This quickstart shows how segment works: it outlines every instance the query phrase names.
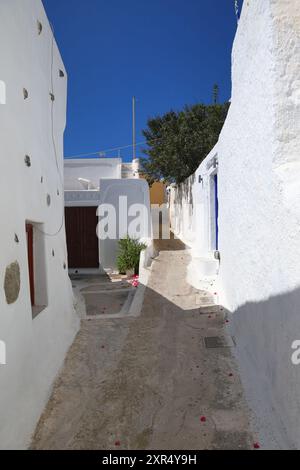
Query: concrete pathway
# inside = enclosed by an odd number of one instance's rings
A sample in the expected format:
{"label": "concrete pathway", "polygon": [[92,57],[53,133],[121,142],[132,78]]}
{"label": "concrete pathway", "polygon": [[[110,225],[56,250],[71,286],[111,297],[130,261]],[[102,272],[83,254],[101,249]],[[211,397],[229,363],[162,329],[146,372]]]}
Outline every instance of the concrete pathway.
{"label": "concrete pathway", "polygon": [[211,300],[206,293],[195,290],[185,282],[185,273],[190,254],[179,242],[173,241],[161,243],[159,256],[154,260],[141,314],[138,318],[96,319],[84,320],[80,331],[67,356],[64,367],[55,385],[52,396],[37,428],[32,444],[32,449],[183,449],[243,449],[252,448],[254,440],[249,429],[249,415],[232,353],[230,339],[226,337],[224,313],[207,307]]}

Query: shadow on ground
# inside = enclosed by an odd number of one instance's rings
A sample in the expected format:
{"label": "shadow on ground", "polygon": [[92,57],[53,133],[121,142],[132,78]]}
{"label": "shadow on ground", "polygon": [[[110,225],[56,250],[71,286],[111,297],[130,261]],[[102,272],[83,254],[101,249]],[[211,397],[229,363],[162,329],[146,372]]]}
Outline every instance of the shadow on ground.
{"label": "shadow on ground", "polygon": [[[183,449],[249,449],[254,441],[249,426],[249,413],[243,397],[243,392],[225,327],[224,313],[215,308],[202,315],[200,306],[209,305],[208,294],[196,290],[185,282],[185,271],[190,256],[177,240],[169,242],[166,249],[160,244],[160,254],[154,261],[140,317],[134,318],[85,320],[77,337],[69,352],[62,372],[56,382],[52,396],[37,428],[31,447],[35,449]],[[206,337],[221,338],[223,347],[207,348],[205,341]]]}

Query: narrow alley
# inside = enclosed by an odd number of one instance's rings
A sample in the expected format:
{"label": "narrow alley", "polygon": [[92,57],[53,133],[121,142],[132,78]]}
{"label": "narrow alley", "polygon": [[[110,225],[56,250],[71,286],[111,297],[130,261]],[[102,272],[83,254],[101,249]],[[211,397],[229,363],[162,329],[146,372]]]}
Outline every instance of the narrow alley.
{"label": "narrow alley", "polygon": [[159,255],[153,262],[140,317],[83,320],[81,329],[67,356],[63,369],[55,384],[52,396],[41,418],[31,445],[32,449],[160,449],[164,450],[183,449],[248,449],[253,447],[253,438],[250,430],[249,415],[231,348],[233,344],[227,335],[224,313],[216,307],[208,307],[211,302],[209,294],[195,290],[185,282],[186,267],[189,260],[189,251],[177,240],[161,242]]}

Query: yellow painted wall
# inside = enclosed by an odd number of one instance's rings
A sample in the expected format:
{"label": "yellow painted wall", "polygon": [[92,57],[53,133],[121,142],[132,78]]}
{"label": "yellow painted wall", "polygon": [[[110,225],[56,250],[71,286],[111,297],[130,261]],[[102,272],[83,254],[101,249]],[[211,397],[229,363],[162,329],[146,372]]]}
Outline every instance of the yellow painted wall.
{"label": "yellow painted wall", "polygon": [[158,204],[160,205],[164,203],[165,201],[165,184],[161,182],[155,182],[150,188],[150,199],[151,205],[154,204]]}

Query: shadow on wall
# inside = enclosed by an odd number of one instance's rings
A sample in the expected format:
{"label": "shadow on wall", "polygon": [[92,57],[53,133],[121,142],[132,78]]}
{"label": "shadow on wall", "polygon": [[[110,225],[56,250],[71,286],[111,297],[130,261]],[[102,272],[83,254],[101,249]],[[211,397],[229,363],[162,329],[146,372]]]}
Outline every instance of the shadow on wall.
{"label": "shadow on wall", "polygon": [[236,344],[235,350],[248,400],[257,417],[257,422],[262,432],[262,439],[265,440],[264,448],[281,448],[285,449],[300,448],[300,365],[293,365],[292,356],[297,351],[291,347],[295,341],[300,339],[300,288],[293,291],[273,297],[265,301],[247,303],[236,310],[233,315],[230,329]]}

